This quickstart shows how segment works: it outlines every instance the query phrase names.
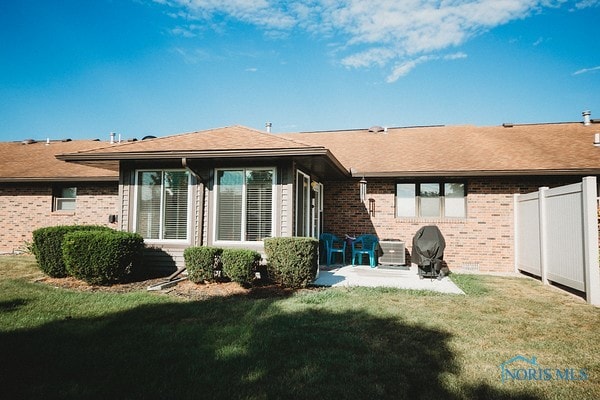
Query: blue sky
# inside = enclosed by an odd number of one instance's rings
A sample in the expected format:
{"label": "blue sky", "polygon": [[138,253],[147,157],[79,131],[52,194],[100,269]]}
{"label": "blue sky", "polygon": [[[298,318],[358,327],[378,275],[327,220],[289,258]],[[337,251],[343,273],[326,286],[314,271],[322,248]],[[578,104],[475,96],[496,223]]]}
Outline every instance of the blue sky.
{"label": "blue sky", "polygon": [[583,110],[592,110],[592,118],[600,118],[600,0],[371,0],[304,0],[293,2],[262,0],[7,0],[0,2],[0,140],[46,139],[108,139],[111,130],[127,138],[140,138],[147,135],[161,136],[237,124],[260,129],[270,120],[275,132],[365,128],[373,125],[398,126],[441,124],[499,125],[504,122],[521,123],[579,121]]}

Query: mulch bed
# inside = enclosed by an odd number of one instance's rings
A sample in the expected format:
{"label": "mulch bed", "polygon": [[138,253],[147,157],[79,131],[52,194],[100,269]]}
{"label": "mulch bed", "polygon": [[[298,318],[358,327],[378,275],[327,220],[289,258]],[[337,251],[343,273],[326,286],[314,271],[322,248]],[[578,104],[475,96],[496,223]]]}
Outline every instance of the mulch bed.
{"label": "mulch bed", "polygon": [[[273,284],[266,284],[258,283],[250,287],[246,287],[234,282],[225,282],[197,284],[187,280],[179,281],[175,286],[158,291],[152,291],[152,293],[156,293],[175,296],[192,300],[204,300],[216,297],[243,296],[254,298],[287,297],[298,291]],[[155,278],[107,286],[91,285],[83,281],[71,277],[59,278],[43,277],[35,280],[35,282],[66,289],[85,292],[101,292],[124,293],[140,291],[146,291],[149,286],[160,283],[165,281],[165,278]],[[319,290],[314,288],[299,289],[303,291],[314,290]]]}

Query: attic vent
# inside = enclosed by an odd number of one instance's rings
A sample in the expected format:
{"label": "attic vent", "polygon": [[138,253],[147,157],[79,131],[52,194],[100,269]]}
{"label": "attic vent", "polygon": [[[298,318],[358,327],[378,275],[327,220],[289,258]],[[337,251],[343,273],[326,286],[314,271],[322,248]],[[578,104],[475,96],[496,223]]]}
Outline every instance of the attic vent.
{"label": "attic vent", "polygon": [[73,140],[69,138],[65,138],[67,139],[63,139],[62,142],[70,142]]}
{"label": "attic vent", "polygon": [[386,129],[380,126],[373,126],[368,129],[369,132],[379,133],[380,132],[384,132],[385,130]]}
{"label": "attic vent", "polygon": [[32,139],[26,139],[22,141],[21,144],[25,144],[24,145],[36,143],[36,140]]}
{"label": "attic vent", "polygon": [[141,139],[143,140],[141,141],[150,139],[154,139],[157,137],[152,135],[146,135],[148,136],[145,136]]}
{"label": "attic vent", "polygon": [[505,128],[511,128],[515,125],[512,123],[504,123],[501,125]]}

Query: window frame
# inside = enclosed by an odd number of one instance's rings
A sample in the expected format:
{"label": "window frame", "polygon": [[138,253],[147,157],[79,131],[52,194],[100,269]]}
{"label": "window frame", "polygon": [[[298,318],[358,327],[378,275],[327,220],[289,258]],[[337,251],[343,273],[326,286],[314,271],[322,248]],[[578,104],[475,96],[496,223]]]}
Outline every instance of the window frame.
{"label": "window frame", "polygon": [[[296,186],[295,197],[295,218],[294,235],[300,237],[312,237],[311,220],[311,180],[309,175],[300,170],[296,170],[296,175],[295,188]],[[300,198],[302,201],[302,207],[300,207]],[[302,233],[300,230],[302,227]]]}
{"label": "window frame", "polygon": [[[60,185],[53,188],[52,199],[52,211],[62,213],[75,213],[77,206],[77,186]],[[64,189],[74,189],[74,197],[64,197]],[[73,208],[67,208],[59,207],[59,203],[62,204],[73,204]]]}
{"label": "window frame", "polygon": [[[193,176],[188,170],[179,168],[144,168],[135,170],[134,185],[134,209],[132,225],[132,231],[137,233],[138,229],[139,208],[138,210],[140,191],[141,186],[139,180],[141,172],[161,172],[161,186],[160,191],[161,193],[160,208],[160,212],[159,238],[144,238],[144,242],[152,244],[190,244],[192,239],[192,222],[193,218],[190,218],[190,214],[193,207]],[[165,239],[163,229],[165,207],[164,200],[164,172],[184,172],[187,176],[188,180],[187,189],[187,198],[186,229],[186,239]]]}
{"label": "window frame", "polygon": [[[264,242],[264,240],[258,240],[254,241],[246,240],[247,236],[247,222],[248,218],[247,199],[247,186],[246,175],[248,171],[272,171],[271,198],[271,230],[270,237],[274,237],[276,233],[276,226],[277,206],[276,202],[277,196],[277,167],[266,166],[268,167],[239,167],[215,168],[214,173],[214,178],[213,199],[214,205],[212,213],[213,226],[211,230],[214,245],[233,245],[246,244],[250,245]],[[219,186],[218,177],[220,171],[242,171],[243,176],[242,191],[242,198],[240,240],[226,240],[218,239],[219,209]]]}
{"label": "window frame", "polygon": [[[397,181],[395,185],[394,202],[395,210],[394,214],[397,219],[412,219],[433,220],[437,219],[452,220],[463,220],[468,218],[468,204],[467,200],[468,196],[468,185],[466,181],[452,180],[420,180],[418,181]],[[460,216],[446,216],[446,184],[459,184],[463,185],[464,193],[463,192],[464,211],[464,215]],[[439,200],[439,215],[435,216],[422,216],[422,199],[424,198],[421,194],[421,186],[434,184],[437,185],[439,196],[437,197]],[[400,210],[398,192],[399,185],[413,185],[414,189],[414,215],[410,216],[404,215],[399,215]]]}

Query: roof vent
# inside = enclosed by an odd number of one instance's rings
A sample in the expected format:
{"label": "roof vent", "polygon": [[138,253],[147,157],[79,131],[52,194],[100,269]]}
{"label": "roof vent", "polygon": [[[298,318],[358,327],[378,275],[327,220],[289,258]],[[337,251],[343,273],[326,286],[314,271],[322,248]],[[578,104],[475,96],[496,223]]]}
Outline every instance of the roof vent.
{"label": "roof vent", "polygon": [[142,141],[150,139],[154,139],[157,137],[152,135],[151,135],[147,135],[145,136],[141,139]]}
{"label": "roof vent", "polygon": [[377,133],[386,131],[386,129],[380,126],[374,125],[376,126],[372,126],[367,130],[370,132],[372,132]]}
{"label": "roof vent", "polygon": [[590,115],[591,117],[591,111],[587,110],[582,112],[584,126],[585,124],[586,126],[591,124]]}
{"label": "roof vent", "polygon": [[271,133],[272,125],[272,123],[270,122],[266,122],[265,127],[266,127],[266,131],[267,133]]}
{"label": "roof vent", "polygon": [[511,128],[515,125],[512,123],[504,123],[501,125],[505,128]]}
{"label": "roof vent", "polygon": [[24,145],[36,143],[36,140],[32,139],[26,139],[22,141],[21,144],[25,144]]}

